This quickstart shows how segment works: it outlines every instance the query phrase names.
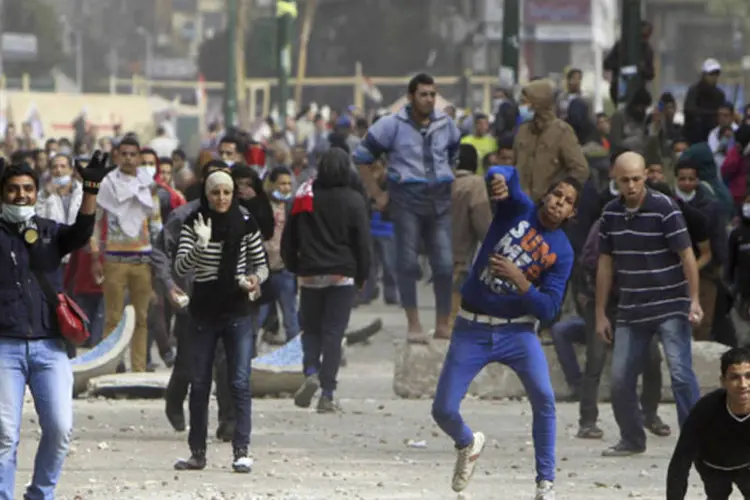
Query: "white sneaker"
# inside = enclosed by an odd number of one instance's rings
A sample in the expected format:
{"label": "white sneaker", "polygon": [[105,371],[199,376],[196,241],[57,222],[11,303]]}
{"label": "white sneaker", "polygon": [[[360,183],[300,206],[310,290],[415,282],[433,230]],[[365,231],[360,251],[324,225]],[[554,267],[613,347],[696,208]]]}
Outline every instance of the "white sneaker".
{"label": "white sneaker", "polygon": [[555,500],[555,496],[554,485],[551,481],[546,480],[542,480],[537,483],[536,493],[535,500]]}
{"label": "white sneaker", "polygon": [[253,459],[248,456],[242,456],[244,457],[239,457],[234,460],[232,464],[232,468],[234,472],[239,473],[250,473],[252,469],[253,463]]}
{"label": "white sneaker", "polygon": [[477,460],[483,451],[485,444],[485,438],[484,434],[480,432],[473,433],[473,440],[472,444],[464,448],[457,450],[457,457],[452,482],[452,488],[454,492],[461,492],[466,488],[474,472]]}

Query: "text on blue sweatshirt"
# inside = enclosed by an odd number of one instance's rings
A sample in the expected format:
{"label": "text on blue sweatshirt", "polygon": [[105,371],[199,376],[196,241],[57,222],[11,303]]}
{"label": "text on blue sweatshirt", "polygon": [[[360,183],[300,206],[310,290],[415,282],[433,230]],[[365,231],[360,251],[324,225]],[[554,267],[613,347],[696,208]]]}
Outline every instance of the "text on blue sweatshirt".
{"label": "text on blue sweatshirt", "polygon": [[[560,309],[571,272],[574,256],[569,240],[562,229],[549,230],[543,227],[537,216],[538,208],[522,190],[515,167],[493,166],[487,173],[488,182],[495,174],[504,175],[510,196],[497,204],[495,215],[468,277],[462,288],[462,296],[466,302],[482,313],[503,318],[514,318],[531,315],[542,321],[549,321],[555,318]],[[532,284],[526,293],[521,293],[515,284],[493,275],[489,267],[489,256],[494,253],[499,254],[511,260]]]}

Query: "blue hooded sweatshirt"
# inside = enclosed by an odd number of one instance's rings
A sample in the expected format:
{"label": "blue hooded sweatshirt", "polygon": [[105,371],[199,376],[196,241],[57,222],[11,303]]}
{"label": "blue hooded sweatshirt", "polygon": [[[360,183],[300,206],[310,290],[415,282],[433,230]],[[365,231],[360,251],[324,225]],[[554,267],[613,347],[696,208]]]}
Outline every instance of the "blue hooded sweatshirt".
{"label": "blue hooded sweatshirt", "polygon": [[[574,260],[573,250],[563,230],[559,228],[552,230],[546,229],[539,220],[537,214],[539,207],[522,191],[515,168],[507,166],[495,166],[490,168],[486,175],[488,182],[497,173],[505,177],[509,192],[508,198],[497,204],[495,215],[468,277],[462,288],[462,298],[480,313],[503,318],[515,318],[530,314],[541,321],[551,321],[556,317],[560,309]],[[512,260],[523,272],[532,285],[526,293],[521,293],[514,284],[492,275],[489,266],[490,253],[498,253]],[[509,329],[517,325],[509,325]]]}

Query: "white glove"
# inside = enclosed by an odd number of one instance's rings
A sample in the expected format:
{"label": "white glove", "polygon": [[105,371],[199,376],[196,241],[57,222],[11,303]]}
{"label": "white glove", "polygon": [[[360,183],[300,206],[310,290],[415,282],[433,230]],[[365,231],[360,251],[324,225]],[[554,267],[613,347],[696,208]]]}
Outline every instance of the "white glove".
{"label": "white glove", "polygon": [[208,246],[212,232],[212,227],[210,218],[205,223],[202,216],[203,215],[199,213],[197,218],[194,223],[193,228],[197,238],[197,245],[201,248],[205,248]]}

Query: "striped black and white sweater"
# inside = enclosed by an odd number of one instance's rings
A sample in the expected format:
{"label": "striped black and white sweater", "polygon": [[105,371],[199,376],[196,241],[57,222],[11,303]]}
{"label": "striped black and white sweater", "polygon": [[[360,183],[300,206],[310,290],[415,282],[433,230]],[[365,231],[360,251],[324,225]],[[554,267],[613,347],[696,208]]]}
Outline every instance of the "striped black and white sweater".
{"label": "striped black and white sweater", "polygon": [[[242,291],[238,286],[230,290],[216,290],[213,284],[218,280],[224,242],[211,241],[204,249],[199,245],[197,236],[191,224],[184,224],[181,231],[179,243],[174,263],[175,271],[180,277],[192,273],[193,277],[193,296],[190,303],[191,313],[201,315],[209,314],[213,318],[221,316],[242,316],[250,312],[251,306],[247,293]],[[262,284],[269,276],[269,267],[260,231],[256,230],[245,235],[242,240],[236,270],[236,277],[256,275],[259,279]],[[199,303],[194,303],[199,296]]]}

